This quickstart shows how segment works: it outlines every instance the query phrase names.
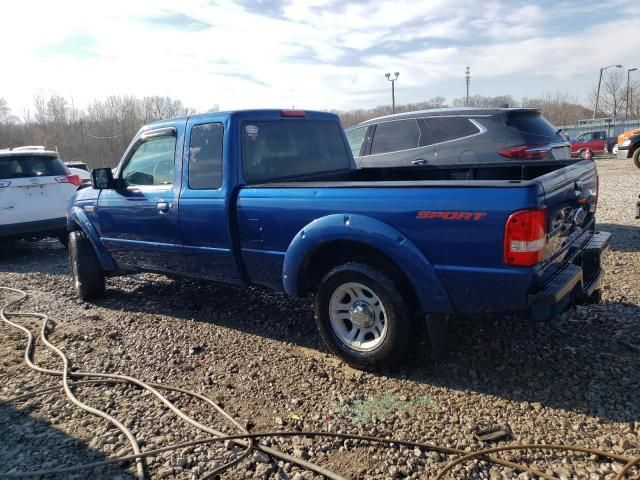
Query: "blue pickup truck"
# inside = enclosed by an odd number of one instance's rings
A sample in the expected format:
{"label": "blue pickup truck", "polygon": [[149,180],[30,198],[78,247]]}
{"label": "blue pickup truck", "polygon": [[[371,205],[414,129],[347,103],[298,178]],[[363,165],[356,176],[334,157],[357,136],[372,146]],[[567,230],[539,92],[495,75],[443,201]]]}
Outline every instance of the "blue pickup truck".
{"label": "blue pickup truck", "polygon": [[572,303],[598,301],[601,275],[600,258],[610,234],[595,231],[598,178],[594,161],[502,161],[478,165],[357,169],[339,119],[334,114],[293,110],[255,110],[196,115],[145,125],[135,137],[116,169],[97,169],[92,171],[92,187],[79,190],[67,207],[71,265],[77,294],[84,300],[105,294],[105,277],[133,272],[156,272],[243,285],[262,285],[298,297],[313,296],[317,326],[328,347],[352,366],[369,369],[386,368],[399,361],[407,347],[414,322],[426,319],[435,349],[439,347],[448,316],[462,314],[509,313],[536,320],[551,318]]}

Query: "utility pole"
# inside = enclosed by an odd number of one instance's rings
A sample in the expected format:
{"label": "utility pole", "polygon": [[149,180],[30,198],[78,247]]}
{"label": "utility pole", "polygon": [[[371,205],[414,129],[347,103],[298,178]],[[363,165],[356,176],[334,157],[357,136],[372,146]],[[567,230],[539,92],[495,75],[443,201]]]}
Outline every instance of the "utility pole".
{"label": "utility pole", "polygon": [[603,72],[609,68],[614,67],[618,68],[622,68],[622,65],[609,65],[609,66],[601,68],[600,71],[598,87],[597,91],[596,102],[593,114],[593,119],[595,119],[598,111],[599,95],[600,91]]}
{"label": "utility pole", "polygon": [[395,114],[395,82],[398,78],[399,74],[399,72],[395,72],[395,78],[391,78],[391,74],[386,72],[385,76],[389,82],[390,81],[391,81],[392,87],[392,114]]}
{"label": "utility pole", "polygon": [[83,119],[80,120],[81,134],[81,139],[82,143],[83,155],[82,161],[86,163],[87,159],[86,149],[84,128]]}
{"label": "utility pole", "polygon": [[465,71],[466,91],[465,106],[468,107],[469,105],[469,90],[471,74],[470,73],[470,68],[471,67],[467,66]]}
{"label": "utility pole", "polygon": [[627,78],[626,99],[626,107],[625,120],[628,121],[629,108],[630,100],[630,72],[639,70],[637,69],[639,68],[632,68],[627,70]]}

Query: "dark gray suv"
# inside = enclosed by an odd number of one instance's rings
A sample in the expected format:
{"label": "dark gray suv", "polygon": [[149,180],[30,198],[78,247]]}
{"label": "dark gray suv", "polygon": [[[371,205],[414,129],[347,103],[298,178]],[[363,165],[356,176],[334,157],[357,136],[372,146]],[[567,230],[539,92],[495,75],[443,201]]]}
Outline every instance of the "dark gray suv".
{"label": "dark gray suv", "polygon": [[481,163],[504,163],[506,159],[513,161],[540,160],[570,160],[570,143],[535,109],[511,108],[447,108],[411,112],[382,117],[366,121],[346,131],[347,137],[358,167],[383,167],[433,165],[465,165]]}

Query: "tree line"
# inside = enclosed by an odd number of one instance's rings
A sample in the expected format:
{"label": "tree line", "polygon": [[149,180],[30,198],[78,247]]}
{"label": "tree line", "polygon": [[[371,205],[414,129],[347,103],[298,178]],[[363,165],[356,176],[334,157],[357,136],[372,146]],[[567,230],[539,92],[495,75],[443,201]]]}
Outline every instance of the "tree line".
{"label": "tree line", "polygon": [[12,113],[5,99],[0,98],[0,148],[28,145],[40,145],[57,150],[65,161],[83,161],[93,168],[104,166],[115,166],[128,145],[140,127],[147,123],[167,118],[197,113],[195,109],[184,106],[180,100],[159,96],[138,97],[125,95],[121,96],[110,96],[103,100],[95,100],[84,109],[78,108],[71,99],[55,94],[46,97],[41,94],[34,96],[32,108],[26,109],[20,117]]}
{"label": "tree line", "polygon": [[[538,108],[547,119],[554,125],[569,125],[583,119],[591,118],[593,110],[580,105],[577,99],[564,92],[549,92],[538,98],[532,99],[524,98],[519,102],[510,95],[489,96],[475,95],[469,97],[468,101],[465,97],[453,99],[449,106],[444,97],[436,97],[424,102],[396,106],[396,113],[436,108],[460,107],[485,108],[514,107],[521,107]],[[392,109],[390,105],[384,105],[369,109],[364,109],[336,112],[341,118],[343,125],[347,128],[369,119],[392,114]]]}
{"label": "tree line", "polygon": [[[115,166],[136,132],[146,123],[172,117],[197,113],[195,109],[186,106],[179,100],[164,96],[137,97],[128,95],[113,96],[91,102],[86,108],[78,108],[73,100],[56,94],[48,95],[36,94],[31,107],[26,109],[19,115],[12,111],[6,100],[0,96],[0,148],[28,145],[41,145],[57,150],[65,161],[83,161],[93,168],[104,166]],[[471,107],[531,107],[540,109],[545,117],[555,125],[570,125],[593,116],[593,108],[588,108],[580,104],[578,99],[565,92],[547,92],[539,98],[524,98],[518,101],[509,95],[491,96],[474,95],[467,98],[455,98],[449,105],[444,97],[435,97],[422,102],[396,105],[396,113],[436,108],[459,107],[467,104]],[[640,118],[640,82],[630,83],[628,104],[627,99],[626,77],[619,71],[614,71],[603,78],[599,97],[597,117],[605,116],[621,120],[628,114],[631,119]],[[348,128],[368,119],[391,114],[391,105],[381,105],[373,108],[342,111],[334,111],[340,118],[344,127]],[[595,106],[596,86],[590,93],[591,104]],[[218,111],[217,105],[207,111]]]}

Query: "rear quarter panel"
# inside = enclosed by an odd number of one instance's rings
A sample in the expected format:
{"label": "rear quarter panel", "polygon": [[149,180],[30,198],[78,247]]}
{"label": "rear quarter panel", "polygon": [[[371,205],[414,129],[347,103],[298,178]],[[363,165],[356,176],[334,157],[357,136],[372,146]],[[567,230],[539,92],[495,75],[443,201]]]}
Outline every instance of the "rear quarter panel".
{"label": "rear quarter panel", "polygon": [[[374,184],[364,187],[342,187],[337,184],[331,187],[286,188],[246,187],[241,190],[237,205],[239,234],[243,257],[250,276],[257,281],[281,289],[284,257],[295,236],[307,225],[317,219],[333,214],[356,214],[383,222],[407,237],[432,265],[458,311],[476,311],[482,305],[491,312],[497,309],[511,310],[514,303],[511,297],[514,291],[525,292],[531,283],[531,272],[503,267],[503,236],[506,219],[513,211],[538,205],[541,194],[538,183],[516,181],[510,184],[495,182],[495,186],[470,181],[465,185],[453,182],[440,181],[436,182],[416,182],[416,187],[378,187]],[[455,212],[472,214],[455,219]],[[370,244],[375,247],[375,239],[372,235]],[[496,292],[489,301],[489,292]]]}

